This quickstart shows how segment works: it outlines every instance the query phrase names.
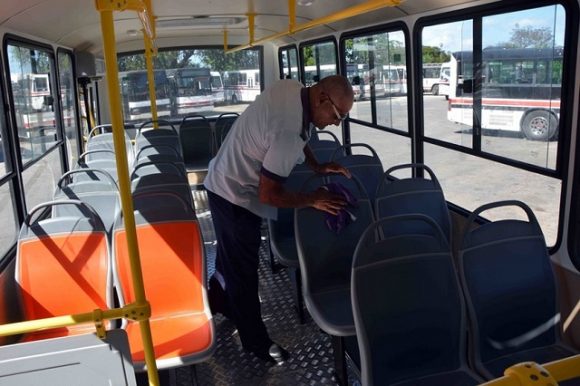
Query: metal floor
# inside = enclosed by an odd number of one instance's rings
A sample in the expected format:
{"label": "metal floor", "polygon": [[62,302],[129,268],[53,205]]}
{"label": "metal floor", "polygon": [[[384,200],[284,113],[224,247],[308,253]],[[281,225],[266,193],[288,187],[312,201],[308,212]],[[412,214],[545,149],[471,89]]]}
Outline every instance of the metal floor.
{"label": "metal floor", "polygon": [[[299,325],[292,296],[292,289],[288,274],[284,269],[274,275],[270,269],[268,244],[265,238],[260,251],[261,259],[259,271],[260,277],[260,295],[262,303],[262,314],[271,338],[289,351],[290,359],[284,364],[279,366],[267,363],[242,350],[238,340],[237,333],[232,323],[220,315],[214,318],[217,334],[217,345],[213,356],[206,362],[193,366],[182,367],[171,372],[169,384],[174,385],[218,386],[234,385],[238,386],[251,385],[336,385],[333,375],[333,357],[330,337],[318,329],[306,312],[305,324]],[[215,238],[207,203],[206,192],[193,190],[196,208],[205,242],[206,254],[208,258],[208,272],[213,274],[215,258]],[[358,379],[349,362],[349,385],[361,385]]]}

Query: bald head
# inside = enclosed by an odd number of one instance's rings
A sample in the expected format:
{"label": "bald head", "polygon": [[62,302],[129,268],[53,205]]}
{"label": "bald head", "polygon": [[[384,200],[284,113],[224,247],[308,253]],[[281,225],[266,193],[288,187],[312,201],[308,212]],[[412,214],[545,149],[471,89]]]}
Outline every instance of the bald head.
{"label": "bald head", "polygon": [[325,92],[333,99],[340,99],[353,101],[354,95],[351,84],[346,77],[339,75],[334,75],[323,78],[318,84],[322,89]]}
{"label": "bald head", "polygon": [[322,129],[329,124],[339,125],[344,118],[352,108],[354,100],[354,95],[351,84],[346,77],[339,75],[334,75],[323,78],[316,85],[309,87],[310,111],[311,119],[315,126]]}

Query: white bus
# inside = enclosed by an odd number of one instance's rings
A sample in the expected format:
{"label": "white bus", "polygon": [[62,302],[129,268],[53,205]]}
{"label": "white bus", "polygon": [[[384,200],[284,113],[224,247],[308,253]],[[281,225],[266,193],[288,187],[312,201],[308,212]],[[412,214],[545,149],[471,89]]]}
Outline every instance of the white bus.
{"label": "white bus", "polygon": [[562,48],[537,49],[533,48],[488,48],[483,50],[482,55],[481,114],[474,114],[473,92],[474,88],[473,75],[473,56],[471,50],[453,53],[450,65],[448,120],[470,126],[474,125],[474,116],[479,116],[481,129],[521,132],[526,138],[536,140],[550,140],[558,134],[562,70]]}
{"label": "white bus", "polygon": [[[151,102],[149,96],[149,90],[147,76],[147,71],[137,71],[119,72],[119,78],[120,86],[123,99],[123,109],[125,121],[143,121],[152,119],[151,108]],[[154,74],[156,94],[156,102],[158,118],[171,116],[171,88],[165,70],[155,70]]]}
{"label": "white bus", "polygon": [[439,95],[441,78],[442,64],[440,63],[424,63],[422,69],[422,83],[423,91],[432,93],[434,95]]}
{"label": "white bus", "polygon": [[211,109],[214,103],[214,96],[212,92],[210,70],[207,68],[181,68],[175,69],[167,70],[168,78],[172,81],[173,89],[173,108],[174,110],[172,115],[182,116],[190,113],[194,113]]}
{"label": "white bus", "polygon": [[246,70],[225,71],[223,75],[224,93],[224,97],[225,101],[235,104],[241,102],[253,102],[260,93],[261,92],[260,79],[260,69],[244,69]]}
{"label": "white bus", "polygon": [[218,71],[211,71],[210,74],[211,83],[211,87],[214,105],[224,103],[225,101],[224,87],[221,75]]}

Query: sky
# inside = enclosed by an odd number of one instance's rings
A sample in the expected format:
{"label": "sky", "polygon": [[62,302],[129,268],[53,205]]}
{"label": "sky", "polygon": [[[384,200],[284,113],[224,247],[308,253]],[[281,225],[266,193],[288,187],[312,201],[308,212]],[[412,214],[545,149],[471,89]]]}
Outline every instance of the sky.
{"label": "sky", "polygon": [[[504,14],[483,17],[483,47],[495,46],[499,43],[509,41],[512,31],[517,24],[521,27],[531,26],[535,28],[546,27],[551,30],[555,38],[555,46],[563,46],[564,36],[565,10],[560,4],[544,7]],[[457,22],[423,28],[422,42],[424,46],[437,46],[448,52],[453,52],[472,49],[473,40],[472,35],[472,20]]]}

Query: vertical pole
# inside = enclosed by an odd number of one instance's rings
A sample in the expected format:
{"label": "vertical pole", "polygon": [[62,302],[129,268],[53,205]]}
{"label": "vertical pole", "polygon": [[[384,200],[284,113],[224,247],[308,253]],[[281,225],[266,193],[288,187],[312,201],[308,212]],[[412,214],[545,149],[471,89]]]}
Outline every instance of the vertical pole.
{"label": "vertical pole", "polygon": [[152,58],[154,54],[154,49],[151,38],[144,33],[145,50],[145,54],[147,73],[149,94],[150,98],[150,106],[154,128],[158,128],[158,116],[156,100],[156,95],[155,91],[156,87],[153,68],[153,62]]}
{"label": "vertical pole", "polygon": [[249,43],[251,46],[254,42],[254,38],[255,18],[255,14],[253,13],[249,13],[247,14],[248,18],[249,28],[248,26],[249,32]]}
{"label": "vertical pole", "polygon": [[293,33],[296,23],[296,1],[294,0],[288,0],[288,4],[289,26],[289,33]]}
{"label": "vertical pole", "polygon": [[[135,221],[129,181],[127,155],[125,149],[124,127],[122,118],[120,94],[118,79],[117,57],[115,41],[113,14],[111,10],[101,10],[101,27],[103,39],[107,82],[115,152],[123,216],[131,267],[132,280],[137,304],[143,305],[146,301],[135,227]],[[144,348],[149,382],[150,386],[158,386],[159,382],[156,365],[150,326],[148,318],[139,322]]]}

